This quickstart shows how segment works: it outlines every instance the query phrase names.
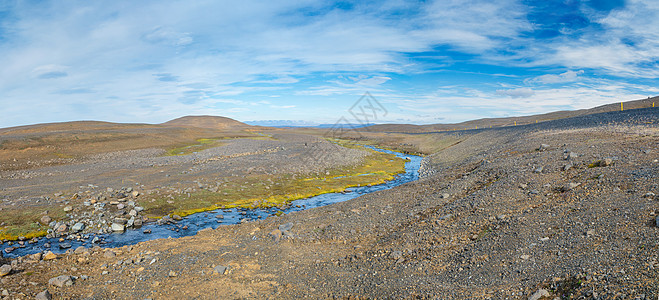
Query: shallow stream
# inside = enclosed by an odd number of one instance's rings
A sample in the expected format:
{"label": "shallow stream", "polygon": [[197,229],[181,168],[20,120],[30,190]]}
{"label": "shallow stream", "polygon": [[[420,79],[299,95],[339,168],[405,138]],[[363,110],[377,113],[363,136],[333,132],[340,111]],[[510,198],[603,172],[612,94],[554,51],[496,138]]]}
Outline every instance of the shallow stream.
{"label": "shallow stream", "polygon": [[[405,183],[417,180],[419,176],[419,169],[422,157],[366,146],[371,149],[382,152],[393,154],[399,157],[410,159],[405,164],[405,173],[397,175],[395,179],[379,185],[350,188],[344,193],[330,193],[293,201],[284,208],[254,209],[235,208],[231,209],[222,209],[194,214],[186,217],[174,224],[157,225],[153,222],[134,230],[128,230],[124,233],[102,234],[85,234],[85,241],[70,240],[66,239],[60,243],[59,238],[41,238],[34,243],[23,242],[23,246],[16,242],[11,245],[4,243],[0,248],[4,257],[16,257],[46,251],[51,251],[55,253],[63,253],[69,249],[74,249],[80,246],[92,247],[97,245],[106,248],[112,248],[135,244],[145,241],[164,238],[176,238],[194,235],[200,230],[207,228],[216,228],[223,225],[240,224],[245,218],[249,221],[264,219],[278,212],[288,213],[345,201],[373,192],[389,189]],[[10,246],[15,248],[10,254],[3,251]],[[146,229],[149,233],[144,233]]]}

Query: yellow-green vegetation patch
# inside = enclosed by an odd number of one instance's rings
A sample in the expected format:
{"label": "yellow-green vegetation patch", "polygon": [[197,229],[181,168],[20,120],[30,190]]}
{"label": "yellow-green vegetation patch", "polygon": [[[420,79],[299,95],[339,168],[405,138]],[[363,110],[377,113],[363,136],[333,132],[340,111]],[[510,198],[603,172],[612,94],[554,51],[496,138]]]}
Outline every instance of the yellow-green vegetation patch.
{"label": "yellow-green vegetation patch", "polygon": [[173,156],[186,155],[205,150],[211,148],[216,147],[223,146],[222,140],[246,139],[257,140],[273,140],[272,136],[264,134],[250,133],[254,135],[246,136],[225,137],[213,138],[202,138],[198,139],[193,143],[182,144],[172,148],[168,149],[164,155],[167,156]]}
{"label": "yellow-green vegetation patch", "polygon": [[165,155],[167,156],[186,155],[196,152],[215,147],[223,145],[221,142],[218,142],[219,138],[202,138],[196,140],[196,143],[188,144],[174,148],[168,149]]}
{"label": "yellow-green vegetation patch", "polygon": [[[0,226],[0,240],[6,239],[9,240],[16,240],[20,237],[24,237],[28,239],[44,236],[47,234],[47,227],[39,223],[38,221],[42,215],[41,212],[50,209],[50,211],[60,211],[59,206],[47,207],[49,208],[43,207],[30,207],[18,209],[3,209],[0,215],[0,224],[9,224],[5,226]],[[53,214],[49,214],[50,217],[54,219],[61,219],[63,216],[63,212],[61,213]]]}
{"label": "yellow-green vegetation patch", "polygon": [[[394,179],[395,175],[405,172],[405,160],[397,157],[393,154],[388,154],[367,149],[370,153],[359,165],[330,169],[323,176],[301,175],[294,175],[290,174],[273,178],[267,175],[251,175],[244,177],[233,178],[229,181],[217,186],[217,192],[203,190],[188,194],[181,194],[170,197],[161,197],[152,202],[144,202],[146,213],[152,216],[160,216],[168,214],[174,214],[185,216],[190,214],[222,208],[242,207],[247,208],[259,208],[280,206],[295,200],[311,197],[327,193],[343,192],[348,188],[360,186],[381,184]],[[335,141],[347,147],[361,147],[361,146],[343,141]]]}

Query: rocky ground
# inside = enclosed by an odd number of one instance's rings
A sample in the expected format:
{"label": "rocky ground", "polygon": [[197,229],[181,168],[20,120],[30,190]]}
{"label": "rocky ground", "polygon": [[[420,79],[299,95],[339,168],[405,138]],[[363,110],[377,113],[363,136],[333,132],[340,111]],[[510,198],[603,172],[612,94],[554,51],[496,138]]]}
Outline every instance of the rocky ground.
{"label": "rocky ground", "polygon": [[[275,134],[269,139],[232,139],[221,141],[223,145],[187,155],[175,156],[163,156],[165,150],[159,149],[132,150],[99,154],[74,161],[68,164],[14,171],[0,171],[0,213],[14,213],[18,209],[28,209],[42,214],[37,219],[42,225],[48,225],[48,237],[59,237],[78,240],[85,239],[87,233],[108,233],[138,226],[149,220],[141,211],[157,198],[170,197],[173,205],[176,197],[204,190],[216,193],[226,184],[240,181],[249,176],[267,175],[273,178],[289,174],[299,175],[320,173],[332,168],[358,164],[369,152],[341,147],[322,139],[307,135],[287,134]],[[22,238],[19,242],[4,250],[10,252],[13,247],[20,247],[23,243],[36,241]],[[168,211],[152,212],[151,216],[168,215]],[[9,225],[2,221],[0,226]]]}
{"label": "rocky ground", "polygon": [[0,295],[8,299],[46,297],[45,291],[57,299],[192,299],[403,298],[554,299],[657,299],[659,295],[659,169],[659,110],[644,109],[587,116],[535,125],[475,131],[459,143],[427,158],[425,178],[396,188],[367,195],[345,202],[258,221],[203,231],[192,237],[156,240],[116,249],[81,248],[64,255],[40,254],[7,261],[0,271],[2,275]]}

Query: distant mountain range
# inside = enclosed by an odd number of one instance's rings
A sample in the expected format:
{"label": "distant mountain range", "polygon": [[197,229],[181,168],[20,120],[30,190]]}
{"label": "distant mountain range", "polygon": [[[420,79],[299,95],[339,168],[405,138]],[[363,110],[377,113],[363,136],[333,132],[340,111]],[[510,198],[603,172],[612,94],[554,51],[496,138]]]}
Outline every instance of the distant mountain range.
{"label": "distant mountain range", "polygon": [[307,121],[299,120],[262,120],[258,121],[247,121],[243,123],[255,126],[261,126],[281,128],[294,127],[301,127],[324,128],[358,128],[375,125],[374,123],[364,124],[338,123],[333,124],[329,123],[325,124],[321,123],[316,123]]}

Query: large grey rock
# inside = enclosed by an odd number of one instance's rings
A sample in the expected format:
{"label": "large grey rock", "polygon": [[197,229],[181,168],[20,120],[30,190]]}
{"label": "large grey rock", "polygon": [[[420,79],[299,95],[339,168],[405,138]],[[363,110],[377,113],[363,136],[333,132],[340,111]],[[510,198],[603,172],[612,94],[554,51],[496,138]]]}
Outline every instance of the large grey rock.
{"label": "large grey rock", "polygon": [[46,225],[50,224],[52,220],[52,218],[46,215],[45,215],[41,217],[40,222],[41,224]]}
{"label": "large grey rock", "polygon": [[112,231],[117,232],[121,232],[125,231],[125,226],[122,224],[116,223],[112,223],[111,227]]}
{"label": "large grey rock", "polygon": [[3,277],[9,274],[12,270],[12,269],[11,265],[9,265],[5,264],[0,267],[0,277]]}
{"label": "large grey rock", "polygon": [[69,286],[73,285],[73,281],[70,275],[62,275],[61,276],[55,277],[50,279],[48,283],[51,285],[59,287]]}
{"label": "large grey rock", "polygon": [[659,217],[658,215],[655,219],[655,224],[658,228],[659,226]]}
{"label": "large grey rock", "polygon": [[84,230],[85,226],[85,224],[78,222],[72,226],[70,231],[73,233],[76,233],[81,231]]}
{"label": "large grey rock", "polygon": [[52,296],[48,290],[44,290],[36,295],[35,299],[38,300],[51,300],[52,298]]}

